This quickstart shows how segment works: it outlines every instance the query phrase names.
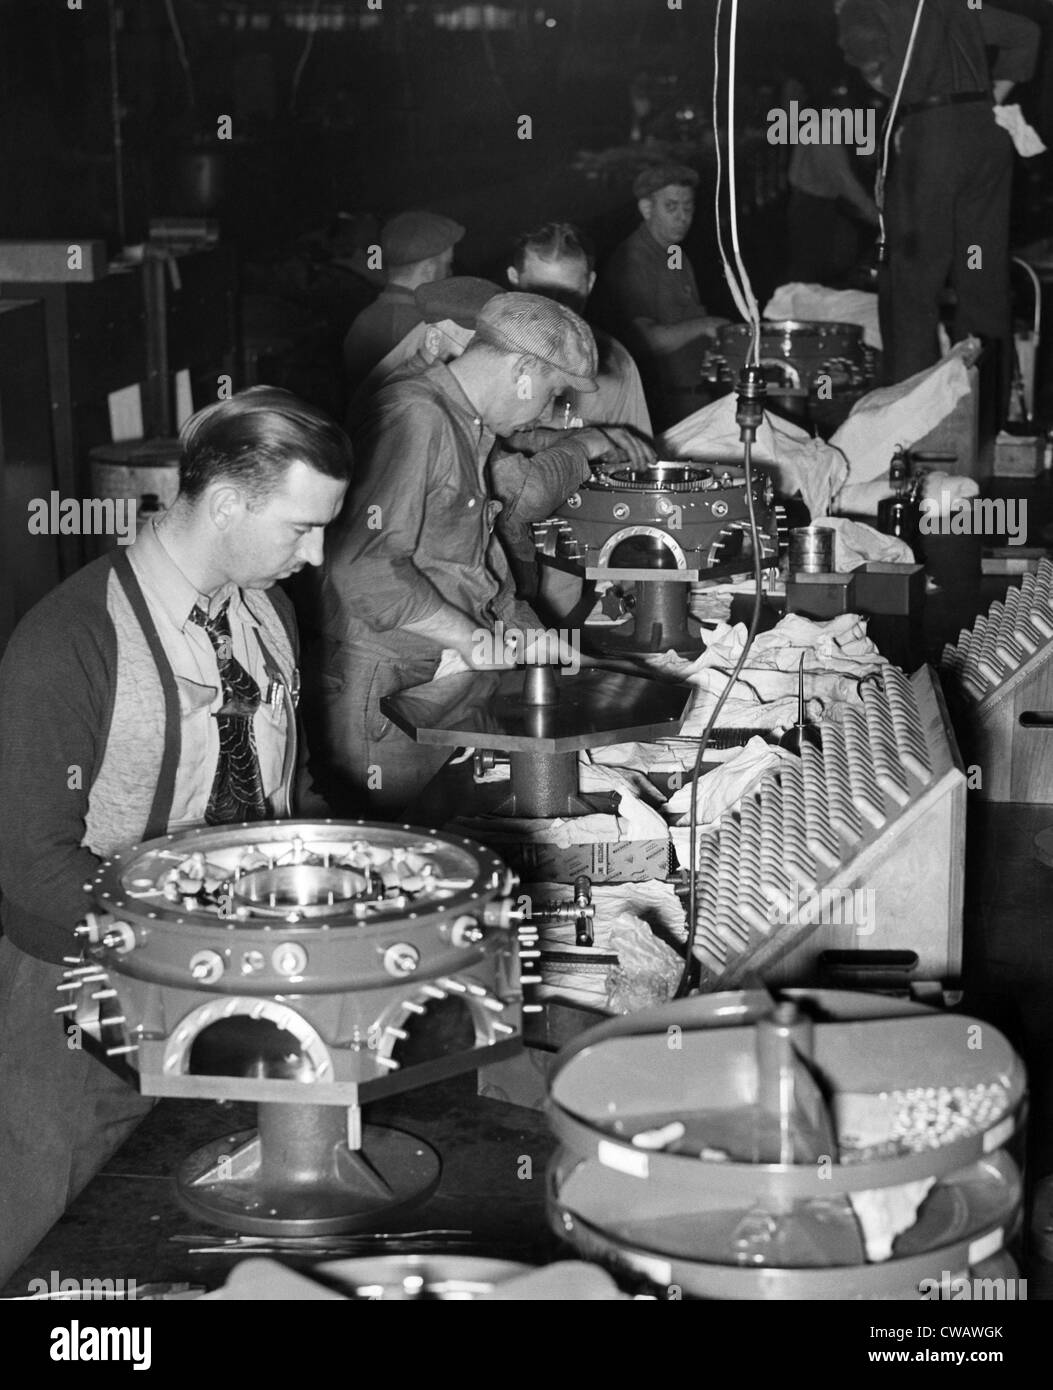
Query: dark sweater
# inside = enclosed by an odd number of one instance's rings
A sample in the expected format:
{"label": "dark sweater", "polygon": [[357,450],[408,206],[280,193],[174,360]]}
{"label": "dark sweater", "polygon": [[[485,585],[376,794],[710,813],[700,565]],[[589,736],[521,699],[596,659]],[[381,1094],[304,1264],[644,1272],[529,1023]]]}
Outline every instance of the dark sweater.
{"label": "dark sweater", "polygon": [[[21,620],[0,664],[0,915],[5,936],[26,953],[57,964],[73,950],[72,929],[92,906],[84,887],[95,876],[100,859],[119,847],[166,833],[180,748],[180,710],[175,681],[125,552],[92,562],[52,591]],[[283,648],[296,661],[296,627],[288,598],[278,589],[251,594],[251,604],[273,649]]]}

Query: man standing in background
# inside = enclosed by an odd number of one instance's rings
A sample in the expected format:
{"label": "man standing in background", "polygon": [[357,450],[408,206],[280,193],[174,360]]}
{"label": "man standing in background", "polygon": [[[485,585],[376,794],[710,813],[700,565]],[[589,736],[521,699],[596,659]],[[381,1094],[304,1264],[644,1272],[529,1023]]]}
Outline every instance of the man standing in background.
{"label": "man standing in background", "polygon": [[375,301],[354,318],[344,342],[343,353],[349,388],[353,391],[377,364],[422,319],[413,295],[418,286],[448,278],[451,274],[455,245],[465,236],[465,228],[451,219],[428,211],[407,211],[392,218],[381,228],[380,241],[382,267],[386,275],[386,283]]}
{"label": "man standing in background", "polygon": [[[881,327],[890,380],[900,381],[937,362],[940,297],[949,282],[957,297],[952,337],[979,336],[997,349],[1003,406],[1007,403],[1012,370],[1009,228],[1013,146],[1009,134],[997,124],[991,106],[1002,103],[1015,83],[1029,80],[1036,62],[1039,32],[1035,24],[987,4],[975,9],[960,0],[925,0],[899,101],[894,153],[888,176],[884,208],[888,263],[881,290]],[[918,7],[917,0],[838,0],[839,41],[847,59],[876,90],[892,100],[901,76]],[[993,67],[988,60],[988,49],[995,52]]]}

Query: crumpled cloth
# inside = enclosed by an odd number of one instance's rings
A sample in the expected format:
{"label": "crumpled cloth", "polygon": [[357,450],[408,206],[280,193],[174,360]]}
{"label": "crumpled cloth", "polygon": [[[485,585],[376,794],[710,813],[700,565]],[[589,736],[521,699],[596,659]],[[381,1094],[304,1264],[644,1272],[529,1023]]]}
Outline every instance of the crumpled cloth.
{"label": "crumpled cloth", "polygon": [[[753,460],[774,475],[779,491],[790,497],[799,490],[811,515],[826,514],[831,500],[844,486],[849,474],[847,461],[841,452],[820,440],[812,438],[800,427],[765,412],[753,450]],[[741,468],[743,454],[739,427],[735,420],[736,396],[730,393],[692,413],[663,434],[659,441],[659,457],[667,459],[722,459]]]}
{"label": "crumpled cloth", "polygon": [[[858,681],[888,663],[867,635],[864,620],[854,613],[819,622],[791,613],[769,631],[756,637],[748,660],[723,706],[717,727],[786,729],[796,721],[798,710],[799,673],[802,655],[804,662],[807,719],[816,721],[834,704],[859,701]],[[646,663],[652,670],[695,686],[696,694],[683,723],[682,736],[699,736],[743,649],[748,631],[744,624],[716,624],[705,652],[691,660],[672,652],[648,655]]]}
{"label": "crumpled cloth", "polygon": [[[686,915],[672,884],[649,881],[627,884],[593,884],[591,897],[595,910],[593,923],[595,948],[618,955],[618,965],[599,966],[589,961],[542,962],[543,983],[539,991],[542,997],[564,999],[615,1014],[623,1014],[670,1001],[684,969],[681,956],[661,938],[665,935],[681,941],[686,940]],[[541,952],[575,944],[576,923],[558,923],[539,926]],[[527,884],[527,892],[534,903],[567,899],[571,893],[566,884],[541,882]]]}
{"label": "crumpled cloth", "polygon": [[960,477],[940,472],[933,472],[928,477],[924,496],[920,503],[921,514],[930,513],[940,516],[948,516],[959,506],[961,502],[977,495],[979,491],[979,484],[972,478]]}
{"label": "crumpled cloth", "polygon": [[[738,755],[699,779],[696,807],[697,825],[700,830],[716,826],[725,811],[735,806],[755,789],[767,772],[777,770],[783,761],[795,757],[790,752],[768,743],[759,737],[754,737],[740,750]],[[673,794],[666,806],[667,815],[678,817],[677,826],[690,825],[691,786],[689,782]]]}
{"label": "crumpled cloth", "polygon": [[909,545],[897,537],[887,535],[868,525],[845,518],[828,516],[814,519],[812,525],[834,530],[834,571],[849,572],[859,565],[869,561],[900,563],[914,563],[914,557]]}
{"label": "crumpled cloth", "polygon": [[511,817],[461,818],[452,823],[469,834],[485,834],[488,843],[497,844],[504,840],[551,844],[563,849],[586,843],[668,839],[668,827],[660,814],[643,800],[629,775],[619,768],[599,766],[580,761],[582,791],[615,790],[622,796],[617,816],[600,813],[570,818],[525,818]]}
{"label": "crumpled cloth", "polygon": [[[859,678],[887,662],[867,634],[864,620],[857,614],[842,614],[828,620],[815,621],[798,614],[788,614],[767,632],[757,635],[750,650],[749,669],[762,668],[797,672],[802,654],[806,652],[805,670],[854,674]],[[744,623],[732,626],[717,623],[704,651],[679,677],[687,680],[694,671],[716,666],[731,671],[743,650],[748,630]]]}
{"label": "crumpled cloth", "polygon": [[876,349],[882,348],[878,311],[878,296],[874,293],[857,290],[835,290],[816,283],[790,282],[777,288],[763,311],[763,317],[768,320],[794,320],[853,323],[862,326],[864,343]]}
{"label": "crumpled cloth", "polygon": [[1046,146],[1036,131],[1026,120],[1018,104],[994,105],[994,117],[997,124],[1008,132],[1018,154],[1025,158],[1033,157],[1046,151]]}
{"label": "crumpled cloth", "polygon": [[458,674],[469,669],[468,665],[460,654],[452,649],[442,649],[439,665],[432,679],[437,680],[449,675]]}
{"label": "crumpled cloth", "polygon": [[945,359],[899,383],[870,392],[858,401],[830,441],[847,459],[849,471],[848,482],[837,501],[837,512],[866,512],[875,508],[856,505],[852,493],[859,485],[887,479],[891,457],[897,445],[906,448],[921,440],[952,412],[957,404],[970,390],[966,361],[974,357],[979,343],[974,339],[966,339],[955,345]]}

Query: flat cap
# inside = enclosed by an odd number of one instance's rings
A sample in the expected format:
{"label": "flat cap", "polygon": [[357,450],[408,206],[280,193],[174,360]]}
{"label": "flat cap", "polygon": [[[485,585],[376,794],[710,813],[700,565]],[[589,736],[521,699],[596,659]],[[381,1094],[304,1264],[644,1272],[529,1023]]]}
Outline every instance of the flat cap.
{"label": "flat cap", "polygon": [[648,198],[663,188],[670,186],[688,186],[695,189],[699,182],[699,174],[687,165],[664,163],[645,168],[636,178],[633,185],[633,194],[637,199]]}
{"label": "flat cap", "polygon": [[538,295],[508,291],[491,298],[479,312],[476,321],[476,339],[504,352],[530,355],[558,371],[576,391],[589,392],[597,390],[596,376],[598,368],[596,344],[589,326],[573,311],[556,301]]}
{"label": "flat cap", "polygon": [[413,264],[441,253],[461,240],[465,234],[465,228],[453,220],[442,215],[422,210],[412,210],[398,214],[385,223],[380,232],[380,242],[383,261],[386,268]]}
{"label": "flat cap", "polygon": [[486,279],[470,276],[456,276],[418,286],[414,293],[417,308],[427,323],[436,323],[443,320],[452,320],[464,328],[475,329],[478,313],[489,300],[503,292],[500,286]]}

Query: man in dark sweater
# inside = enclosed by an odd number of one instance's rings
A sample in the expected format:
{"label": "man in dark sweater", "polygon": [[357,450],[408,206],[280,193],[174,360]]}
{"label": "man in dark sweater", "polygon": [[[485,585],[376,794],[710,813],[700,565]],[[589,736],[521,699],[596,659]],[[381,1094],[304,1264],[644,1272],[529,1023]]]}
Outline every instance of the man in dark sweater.
{"label": "man in dark sweater", "polygon": [[152,1104],[67,1037],[55,1010],[63,960],[78,955],[73,929],[91,906],[83,886],[117,848],[184,828],[288,815],[296,759],[297,636],[290,603],[275,582],[322,558],[322,530],[339,512],[352,468],[348,436],[321,413],[274,387],[257,387],[199,412],[183,430],[179,496],[166,514],[142,528],[134,544],[84,567],[36,605],[17,626],[0,666],[0,1184],[0,1282],[7,1278]]}

